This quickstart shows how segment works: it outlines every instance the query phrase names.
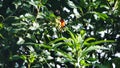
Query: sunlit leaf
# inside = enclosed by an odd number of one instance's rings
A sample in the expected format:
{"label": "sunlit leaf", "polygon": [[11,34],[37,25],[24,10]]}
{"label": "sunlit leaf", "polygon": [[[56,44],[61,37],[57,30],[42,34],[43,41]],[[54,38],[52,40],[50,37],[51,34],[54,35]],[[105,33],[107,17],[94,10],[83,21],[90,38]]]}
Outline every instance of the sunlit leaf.
{"label": "sunlit leaf", "polygon": [[84,36],[86,32],[85,30],[81,30],[80,32],[81,36]]}
{"label": "sunlit leaf", "polygon": [[80,63],[81,65],[85,66],[89,66],[91,64],[86,63],[85,60],[81,60]]}
{"label": "sunlit leaf", "polygon": [[71,43],[75,42],[70,38],[63,41],[69,46],[73,48],[74,48],[73,44]]}
{"label": "sunlit leaf", "polygon": [[59,54],[63,56],[67,59],[69,59],[69,61],[75,61],[72,57],[72,56],[68,54],[61,50],[56,50]]}
{"label": "sunlit leaf", "polygon": [[34,48],[31,46],[27,46],[31,52],[34,52]]}
{"label": "sunlit leaf", "polygon": [[49,42],[50,45],[60,41],[63,41],[67,39],[65,38],[57,38],[59,39],[55,39],[54,41]]}
{"label": "sunlit leaf", "polygon": [[0,23],[0,29],[3,28],[3,23]]}
{"label": "sunlit leaf", "polygon": [[94,13],[100,18],[104,20],[106,20],[108,17],[108,15],[104,13],[94,12],[92,13]]}
{"label": "sunlit leaf", "polygon": [[31,53],[28,59],[29,62],[32,63],[33,63],[36,57],[33,53]]}
{"label": "sunlit leaf", "polygon": [[20,55],[20,57],[21,59],[26,60],[27,59],[26,55]]}
{"label": "sunlit leaf", "polygon": [[77,8],[73,2],[73,1],[68,0],[68,4],[70,8]]}
{"label": "sunlit leaf", "polygon": [[17,42],[18,45],[22,44],[26,41],[21,37],[19,37],[19,40]]}
{"label": "sunlit leaf", "polygon": [[102,49],[103,50],[110,50],[108,48],[101,46],[91,46],[88,48],[83,49],[81,57],[84,57],[85,56],[90,52],[94,50]]}
{"label": "sunlit leaf", "polygon": [[77,43],[77,41],[73,33],[69,30],[68,31],[71,37],[74,41],[74,43]]}
{"label": "sunlit leaf", "polygon": [[84,45],[91,45],[90,42],[91,41],[95,41],[95,38],[87,38],[86,40],[85,38]]}
{"label": "sunlit leaf", "polygon": [[111,43],[116,41],[112,40],[99,40],[101,41],[96,41],[89,44],[94,45],[98,44],[111,42]]}

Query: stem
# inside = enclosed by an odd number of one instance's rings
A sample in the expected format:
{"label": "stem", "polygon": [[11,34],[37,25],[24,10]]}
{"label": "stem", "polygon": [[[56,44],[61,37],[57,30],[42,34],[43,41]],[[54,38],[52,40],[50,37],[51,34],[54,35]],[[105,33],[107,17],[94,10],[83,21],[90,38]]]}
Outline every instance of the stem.
{"label": "stem", "polygon": [[32,63],[28,63],[28,68],[30,68],[31,64]]}

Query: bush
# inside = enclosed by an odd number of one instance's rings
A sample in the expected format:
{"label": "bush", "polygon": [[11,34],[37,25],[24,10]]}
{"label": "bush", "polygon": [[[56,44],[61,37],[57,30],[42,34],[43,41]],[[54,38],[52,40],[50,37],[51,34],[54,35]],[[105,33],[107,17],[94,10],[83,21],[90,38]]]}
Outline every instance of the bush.
{"label": "bush", "polygon": [[10,0],[12,1],[5,0],[1,0],[0,3],[0,67],[3,68],[36,68],[58,68],[62,67],[69,68],[97,68],[95,67],[102,68],[113,68],[115,64],[116,68],[120,65],[119,60],[119,56],[116,56],[116,53],[119,53],[119,42],[120,34],[119,36],[120,31],[119,28],[120,24],[119,23],[120,13],[119,0],[107,0],[103,1],[99,0],[63,0],[65,1],[59,0],[20,0],[22,1],[16,0]]}

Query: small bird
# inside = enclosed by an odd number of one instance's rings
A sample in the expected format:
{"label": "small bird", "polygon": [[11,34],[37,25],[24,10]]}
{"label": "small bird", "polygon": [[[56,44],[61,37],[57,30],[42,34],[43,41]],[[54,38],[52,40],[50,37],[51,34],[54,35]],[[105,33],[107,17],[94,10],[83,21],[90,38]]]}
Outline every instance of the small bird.
{"label": "small bird", "polygon": [[60,20],[60,24],[61,28],[65,27],[65,23],[64,19],[61,18]]}

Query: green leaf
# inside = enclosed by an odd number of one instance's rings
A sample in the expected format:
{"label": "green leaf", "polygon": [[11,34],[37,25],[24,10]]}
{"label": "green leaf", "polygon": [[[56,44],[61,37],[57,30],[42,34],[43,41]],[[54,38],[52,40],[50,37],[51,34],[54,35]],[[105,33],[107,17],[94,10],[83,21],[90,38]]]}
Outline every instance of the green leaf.
{"label": "green leaf", "polygon": [[98,17],[104,20],[106,20],[108,17],[108,15],[104,13],[94,12],[94,13],[98,15]]}
{"label": "green leaf", "polygon": [[34,48],[31,46],[27,46],[27,49],[28,47],[30,51],[33,52],[34,52]]}
{"label": "green leaf", "polygon": [[68,38],[58,38],[53,41],[49,42],[49,45],[53,44],[57,42],[66,40]]}
{"label": "green leaf", "polygon": [[70,61],[75,61],[75,59],[73,59],[73,57],[67,53],[61,50],[56,49],[56,50],[59,54],[63,56]]}
{"label": "green leaf", "polygon": [[41,0],[42,4],[46,4],[48,0]]}
{"label": "green leaf", "polygon": [[103,40],[91,42],[88,42],[96,39],[94,38],[88,38],[84,41],[84,45],[92,46],[95,45],[103,43],[107,43],[111,42],[111,43],[116,41],[112,40]]}
{"label": "green leaf", "polygon": [[74,47],[72,42],[74,41],[70,38],[63,41],[67,44],[67,46],[73,47],[71,48],[75,48]]}
{"label": "green leaf", "polygon": [[0,29],[4,28],[3,27],[3,23],[0,23]]}
{"label": "green leaf", "polygon": [[85,60],[81,60],[80,63],[81,65],[85,66],[89,66],[91,64],[86,63]]}
{"label": "green leaf", "polygon": [[79,33],[77,37],[76,35],[76,43],[73,45],[76,45],[76,50],[79,50],[81,46],[83,43],[83,39]]}
{"label": "green leaf", "polygon": [[49,49],[53,48],[49,45],[41,44],[40,44],[39,45],[39,46]]}
{"label": "green leaf", "polygon": [[68,0],[68,6],[71,8],[77,8],[75,4],[74,5],[73,1]]}
{"label": "green leaf", "polygon": [[86,31],[85,30],[81,30],[80,33],[82,37],[85,35]]}
{"label": "green leaf", "polygon": [[37,9],[39,9],[39,6],[41,6],[41,2],[38,0],[34,1],[32,0],[28,2],[30,3],[28,4],[32,5]]}
{"label": "green leaf", "polygon": [[93,62],[97,60],[97,58],[95,58],[91,57],[86,60],[92,62]]}
{"label": "green leaf", "polygon": [[0,17],[1,18],[0,21],[4,20],[5,19],[1,14]]}
{"label": "green leaf", "polygon": [[21,59],[26,60],[27,59],[26,55],[20,55],[20,57]]}
{"label": "green leaf", "polygon": [[103,50],[110,50],[108,48],[101,46],[91,46],[88,48],[83,49],[81,57],[84,57],[85,56],[90,52],[94,50],[102,49]]}
{"label": "green leaf", "polygon": [[83,43],[83,39],[81,35],[79,33],[76,37],[77,43],[83,44],[81,43]]}
{"label": "green leaf", "polygon": [[92,40],[95,40],[95,38],[89,37],[91,38],[87,38],[84,42],[88,42]]}
{"label": "green leaf", "polygon": [[55,45],[51,48],[55,49],[58,48],[58,47],[64,45],[62,44],[67,44],[65,42],[62,42],[54,44]]}
{"label": "green leaf", "polygon": [[49,45],[47,45],[43,43],[44,44],[32,43],[25,43],[23,44],[30,45],[34,45],[42,47],[49,49],[53,48]]}
{"label": "green leaf", "polygon": [[74,43],[77,43],[77,41],[73,33],[69,30],[67,30],[69,33],[71,37],[74,41]]}
{"label": "green leaf", "polygon": [[21,37],[19,37],[19,40],[17,42],[18,45],[22,44],[26,41]]}
{"label": "green leaf", "polygon": [[28,59],[29,62],[32,63],[33,63],[36,58],[36,56],[32,53],[31,53]]}
{"label": "green leaf", "polygon": [[18,55],[14,55],[9,59],[12,60],[16,60],[20,59],[20,56]]}
{"label": "green leaf", "polygon": [[4,39],[4,38],[2,34],[0,34],[0,38]]}
{"label": "green leaf", "polygon": [[99,40],[101,41],[96,41],[89,44],[94,45],[104,43],[112,42],[116,42],[113,40]]}
{"label": "green leaf", "polygon": [[96,39],[91,37],[86,39],[85,38],[84,45],[92,45],[88,42],[91,41],[95,40]]}

